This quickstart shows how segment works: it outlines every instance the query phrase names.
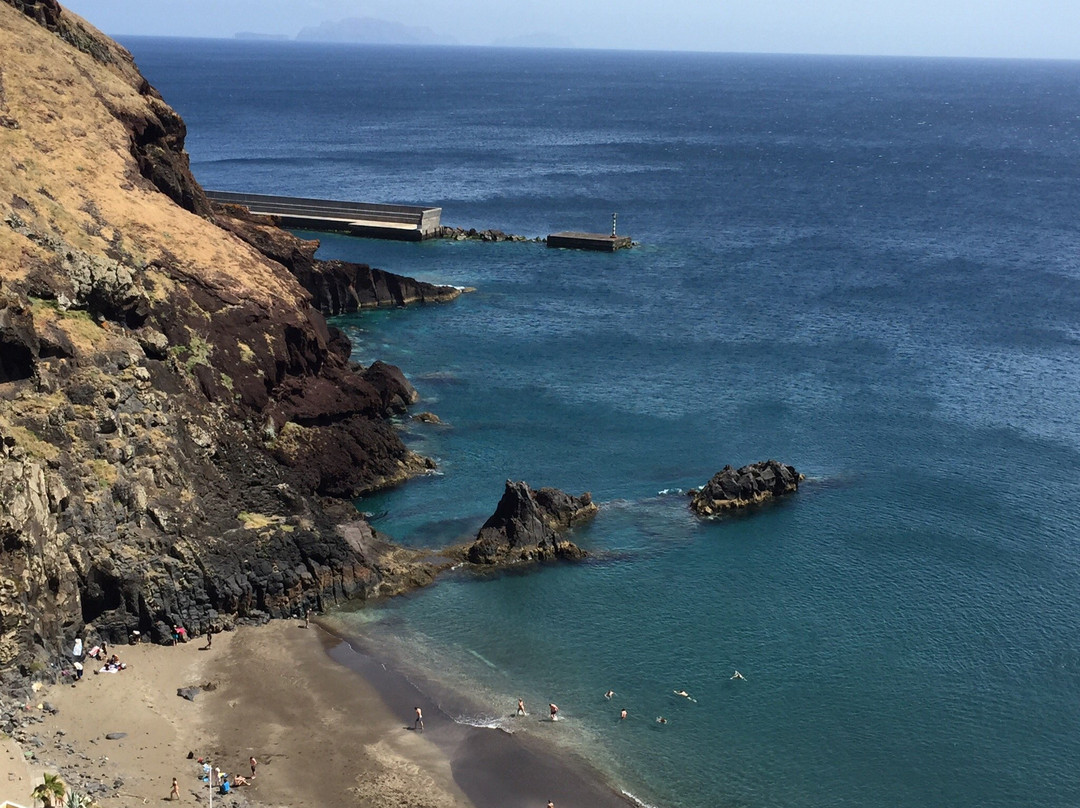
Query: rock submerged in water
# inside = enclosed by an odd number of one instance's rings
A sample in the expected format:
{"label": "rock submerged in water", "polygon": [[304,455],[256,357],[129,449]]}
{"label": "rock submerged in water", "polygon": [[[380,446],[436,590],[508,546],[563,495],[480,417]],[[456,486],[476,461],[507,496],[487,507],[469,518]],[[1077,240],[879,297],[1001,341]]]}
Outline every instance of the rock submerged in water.
{"label": "rock submerged in water", "polygon": [[797,491],[799,482],[805,478],[791,466],[783,464],[775,460],[768,460],[733,469],[729,464],[718,472],[699,490],[691,494],[690,508],[701,516],[711,516],[724,511],[742,508]]}
{"label": "rock submerged in water", "polygon": [[508,480],[502,497],[494,513],[481,528],[474,543],[467,548],[466,557],[471,563],[489,565],[548,560],[559,558],[578,559],[585,557],[586,553],[570,541],[560,540],[559,535],[574,525],[591,518],[598,510],[587,491],[578,498],[553,488],[542,488],[534,492],[526,483]]}

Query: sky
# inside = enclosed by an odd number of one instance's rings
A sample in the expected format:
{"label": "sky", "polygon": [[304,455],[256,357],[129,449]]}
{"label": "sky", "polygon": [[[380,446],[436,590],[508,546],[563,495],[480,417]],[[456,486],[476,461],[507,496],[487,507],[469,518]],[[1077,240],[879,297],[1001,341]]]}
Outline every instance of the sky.
{"label": "sky", "polygon": [[583,48],[740,52],[1080,59],[1080,0],[541,0],[304,0],[60,0],[109,35],[228,37],[242,31],[293,36],[303,27],[353,17],[368,17],[431,29],[460,44],[481,45],[528,35],[557,37]]}

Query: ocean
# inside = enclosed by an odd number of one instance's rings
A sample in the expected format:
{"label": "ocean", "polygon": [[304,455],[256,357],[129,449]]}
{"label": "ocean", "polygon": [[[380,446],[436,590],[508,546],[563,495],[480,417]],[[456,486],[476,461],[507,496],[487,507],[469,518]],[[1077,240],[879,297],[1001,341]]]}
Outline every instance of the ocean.
{"label": "ocean", "polygon": [[[507,478],[594,496],[601,513],[573,536],[592,560],[492,575],[450,574],[423,592],[334,617],[346,631],[401,666],[457,721],[521,732],[588,761],[618,789],[659,808],[1075,806],[1080,803],[1080,416],[1080,63],[315,45],[125,38],[142,70],[187,121],[193,171],[205,188],[442,206],[444,223],[535,236],[563,230],[608,231],[612,215],[639,246],[609,255],[547,249],[538,243],[388,242],[321,235],[321,254],[476,290],[447,305],[369,312],[335,319],[353,341],[356,360],[398,363],[445,426],[401,422],[409,446],[438,460],[439,472],[358,502],[377,528],[409,546],[438,547],[466,540],[495,508]],[[794,497],[751,513],[708,522],[690,516],[684,492],[722,468],[772,458],[793,464],[808,477]],[[566,720],[544,721],[549,700]],[[511,718],[520,696],[531,715]]]}

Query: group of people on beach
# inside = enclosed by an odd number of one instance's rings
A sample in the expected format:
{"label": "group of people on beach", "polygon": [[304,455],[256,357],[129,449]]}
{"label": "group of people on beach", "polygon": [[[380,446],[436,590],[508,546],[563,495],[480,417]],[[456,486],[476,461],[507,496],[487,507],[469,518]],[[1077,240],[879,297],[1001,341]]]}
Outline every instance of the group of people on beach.
{"label": "group of people on beach", "polygon": [[84,660],[90,659],[103,663],[101,668],[94,671],[100,673],[115,673],[126,669],[127,665],[121,661],[118,655],[114,653],[109,656],[107,644],[103,642],[99,645],[94,646],[84,653],[83,639],[77,639],[72,649],[73,663],[73,674],[75,681],[81,680],[84,673]]}
{"label": "group of people on beach", "polygon": [[[249,778],[243,775],[231,775],[211,765],[210,761],[202,757],[198,758],[197,761],[201,768],[200,780],[212,788],[217,788],[220,794],[229,794],[233,787],[252,785],[255,778],[258,762],[255,757],[251,756],[248,761],[251,773]],[[169,800],[180,799],[178,779],[173,778]],[[193,753],[188,753],[190,758]]]}

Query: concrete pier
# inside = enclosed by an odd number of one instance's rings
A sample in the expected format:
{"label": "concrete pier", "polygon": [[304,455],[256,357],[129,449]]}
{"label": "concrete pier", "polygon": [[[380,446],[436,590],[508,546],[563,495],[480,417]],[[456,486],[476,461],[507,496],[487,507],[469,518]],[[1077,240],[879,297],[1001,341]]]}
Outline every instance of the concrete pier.
{"label": "concrete pier", "polygon": [[613,252],[618,249],[629,248],[632,244],[631,237],[580,232],[567,231],[551,234],[547,238],[547,247],[552,248],[563,248]]}
{"label": "concrete pier", "polygon": [[346,233],[357,236],[412,241],[417,241],[437,237],[440,226],[442,208],[368,203],[219,191],[206,191],[207,198],[216,203],[241,205],[248,208],[252,214],[275,216],[283,226],[320,231]]}

